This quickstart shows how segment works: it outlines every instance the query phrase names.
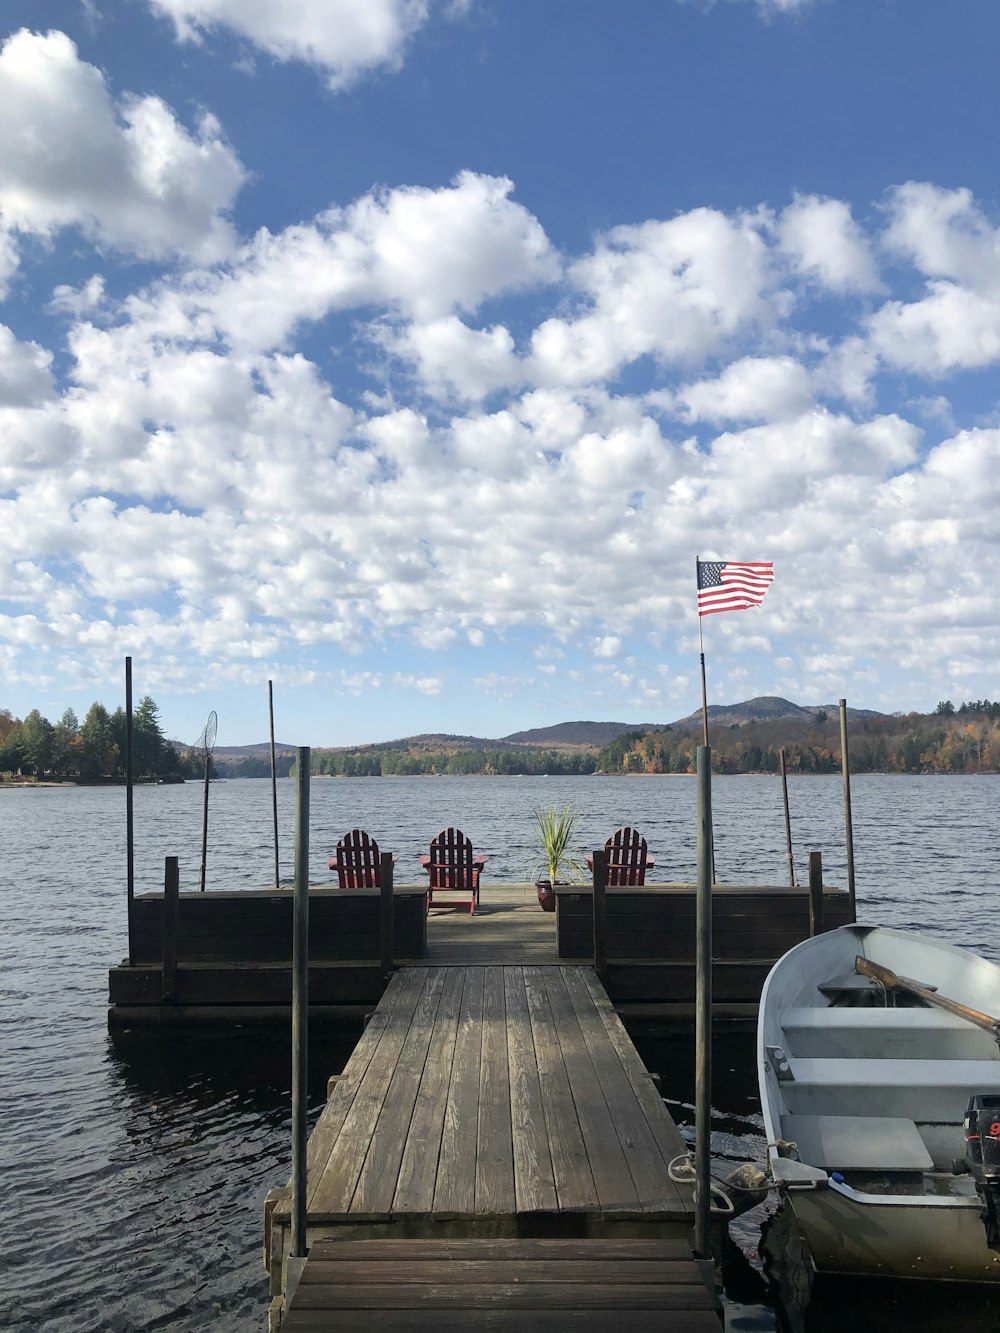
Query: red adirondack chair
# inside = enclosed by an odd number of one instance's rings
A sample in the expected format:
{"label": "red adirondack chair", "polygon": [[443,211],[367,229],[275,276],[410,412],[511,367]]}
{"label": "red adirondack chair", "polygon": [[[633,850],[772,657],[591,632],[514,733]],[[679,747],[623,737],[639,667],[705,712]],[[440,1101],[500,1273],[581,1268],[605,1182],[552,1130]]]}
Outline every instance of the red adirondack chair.
{"label": "red adirondack chair", "polygon": [[[646,871],[655,864],[655,858],[647,856],[647,842],[638,831],[628,826],[616,830],[605,845],[607,879],[606,886],[644,886]],[[588,867],[593,871],[593,857],[588,855],[586,859]]]}
{"label": "red adirondack chair", "polygon": [[337,844],[335,854],[329,858],[328,867],[337,871],[340,888],[363,888],[380,887],[380,853],[378,843],[365,831],[355,828],[341,838]]}
{"label": "red adirondack chair", "polygon": [[[457,828],[448,828],[440,832],[431,842],[429,855],[420,857],[421,864],[429,876],[430,882],[427,897],[427,911],[433,906],[450,907],[468,907],[472,916],[479,901],[479,883],[482,870],[489,858],[485,855],[474,856],[471,841]],[[454,897],[458,894],[465,894],[462,898]]]}

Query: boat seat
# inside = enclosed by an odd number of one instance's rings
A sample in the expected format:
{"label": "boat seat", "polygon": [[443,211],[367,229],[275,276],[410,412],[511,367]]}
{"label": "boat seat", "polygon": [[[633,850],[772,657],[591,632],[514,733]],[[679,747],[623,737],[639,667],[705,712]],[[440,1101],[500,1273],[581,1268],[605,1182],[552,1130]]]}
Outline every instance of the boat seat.
{"label": "boat seat", "polygon": [[801,1161],[829,1170],[873,1169],[887,1171],[924,1171],[933,1169],[933,1161],[913,1120],[895,1117],[805,1115],[782,1115],[781,1120],[782,1137],[796,1143]]}
{"label": "boat seat", "polygon": [[896,1008],[812,1007],[793,1007],[782,1013],[783,1047],[792,1056],[810,1057],[990,1059],[997,1048],[991,1034],[960,1017],[940,1009],[917,1007]]}
{"label": "boat seat", "polygon": [[[854,972],[834,976],[817,984],[817,988],[821,994],[834,998],[841,995],[860,992],[882,992],[882,988],[874,981],[867,977]],[[924,989],[932,992],[937,990],[937,986],[920,980],[917,984],[921,985]],[[903,980],[912,980],[907,977]]]}
{"label": "boat seat", "polygon": [[781,1080],[780,1089],[787,1110],[794,1114],[862,1116],[875,1107],[886,1116],[944,1123],[961,1123],[970,1096],[975,1093],[1000,1094],[1000,1058],[975,1060],[961,1059],[869,1059],[792,1057],[787,1061],[790,1076]]}

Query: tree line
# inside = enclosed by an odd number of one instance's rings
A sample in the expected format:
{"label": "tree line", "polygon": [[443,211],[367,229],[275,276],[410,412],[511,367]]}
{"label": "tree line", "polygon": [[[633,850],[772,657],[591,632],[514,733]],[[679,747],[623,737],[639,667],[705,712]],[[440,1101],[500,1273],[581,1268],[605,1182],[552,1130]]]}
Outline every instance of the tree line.
{"label": "tree line", "polygon": [[[16,719],[8,709],[0,709],[0,775],[92,781],[123,779],[125,775],[126,719],[122,706],[111,712],[101,703],[93,703],[81,723],[72,707],[54,724],[33,708],[24,719]],[[138,780],[182,779],[198,775],[200,755],[182,754],[163,734],[157,703],[147,694],[134,710],[132,731],[133,775]]]}
{"label": "tree line", "polygon": [[[1000,704],[984,700],[955,706],[949,701],[940,702],[933,714],[908,713],[853,719],[848,725],[848,752],[852,772],[928,774],[1000,772]],[[781,754],[784,750],[787,772],[827,774],[841,771],[841,746],[839,721],[821,710],[805,723],[800,718],[780,718],[708,727],[714,773],[778,773]],[[598,773],[694,773],[702,731],[667,728],[648,733],[637,731],[622,734],[598,753],[596,765]]]}
{"label": "tree line", "polygon": [[579,775],[595,772],[596,756],[592,751],[562,751],[554,749],[505,749],[499,748],[427,749],[415,747],[401,749],[364,747],[353,751],[331,750],[314,750],[310,761],[313,775],[344,776],[488,775]]}

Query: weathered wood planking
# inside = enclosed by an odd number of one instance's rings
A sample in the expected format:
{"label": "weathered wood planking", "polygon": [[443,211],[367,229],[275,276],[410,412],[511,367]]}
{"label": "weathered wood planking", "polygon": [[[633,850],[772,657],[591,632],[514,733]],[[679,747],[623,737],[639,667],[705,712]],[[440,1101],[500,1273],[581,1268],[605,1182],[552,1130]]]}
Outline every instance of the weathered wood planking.
{"label": "weathered wood planking", "polygon": [[[786,887],[753,887],[717,886],[712,893],[714,959],[729,962],[774,961],[809,935],[809,890]],[[696,896],[692,886],[665,886],[607,889],[607,948],[609,961],[644,960],[683,962],[694,960]],[[560,958],[591,958],[593,951],[593,911],[591,890],[557,890],[557,927]],[[824,919],[828,929],[849,921],[849,896],[841,890],[824,890]]]}
{"label": "weathered wood planking", "polygon": [[[310,1141],[308,1159],[308,1226],[390,1234],[404,1223],[406,1236],[441,1234],[488,1223],[493,1234],[516,1236],[535,1222],[569,1235],[598,1232],[622,1221],[690,1225],[693,1217],[690,1189],[670,1180],[668,1163],[686,1149],[604,992],[588,967],[469,966],[405,968],[394,977],[318,1121]],[[290,1210],[285,1201],[276,1204],[271,1221],[284,1227]]]}
{"label": "weathered wood planking", "polygon": [[713,1298],[705,1288],[685,1242],[667,1239],[601,1239],[595,1240],[548,1239],[321,1241],[313,1246],[290,1309],[282,1321],[282,1333],[317,1333],[321,1330],[483,1329],[540,1333],[589,1333],[614,1327],[617,1333],[716,1333],[722,1328]]}
{"label": "weathered wood planking", "polygon": [[[286,890],[180,893],[177,905],[176,955],[179,963],[254,963],[290,961],[293,895]],[[380,958],[379,924],[380,901],[378,889],[342,889],[324,886],[310,888],[310,959],[315,962]],[[396,954],[401,958],[421,958],[426,950],[426,890],[400,886],[393,895],[393,930]],[[159,964],[163,955],[165,898],[161,893],[137,896],[132,903],[130,929],[134,964]]]}

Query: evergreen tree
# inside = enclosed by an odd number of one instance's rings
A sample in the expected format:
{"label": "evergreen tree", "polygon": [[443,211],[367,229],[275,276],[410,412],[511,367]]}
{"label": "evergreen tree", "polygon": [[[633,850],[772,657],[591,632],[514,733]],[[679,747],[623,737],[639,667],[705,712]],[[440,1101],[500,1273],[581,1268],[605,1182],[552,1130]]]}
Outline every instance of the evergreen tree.
{"label": "evergreen tree", "polygon": [[55,748],[53,725],[34,708],[26,717],[21,725],[20,732],[26,765],[36,776],[40,777],[52,768]]}
{"label": "evergreen tree", "polygon": [[166,743],[159,720],[159,708],[151,697],[147,694],[141,700],[133,715],[133,774],[135,778],[163,776],[166,747]]}
{"label": "evergreen tree", "polygon": [[110,715],[102,704],[96,702],[91,705],[81,727],[82,748],[80,770],[83,776],[93,778],[111,775],[114,770],[117,755]]}

